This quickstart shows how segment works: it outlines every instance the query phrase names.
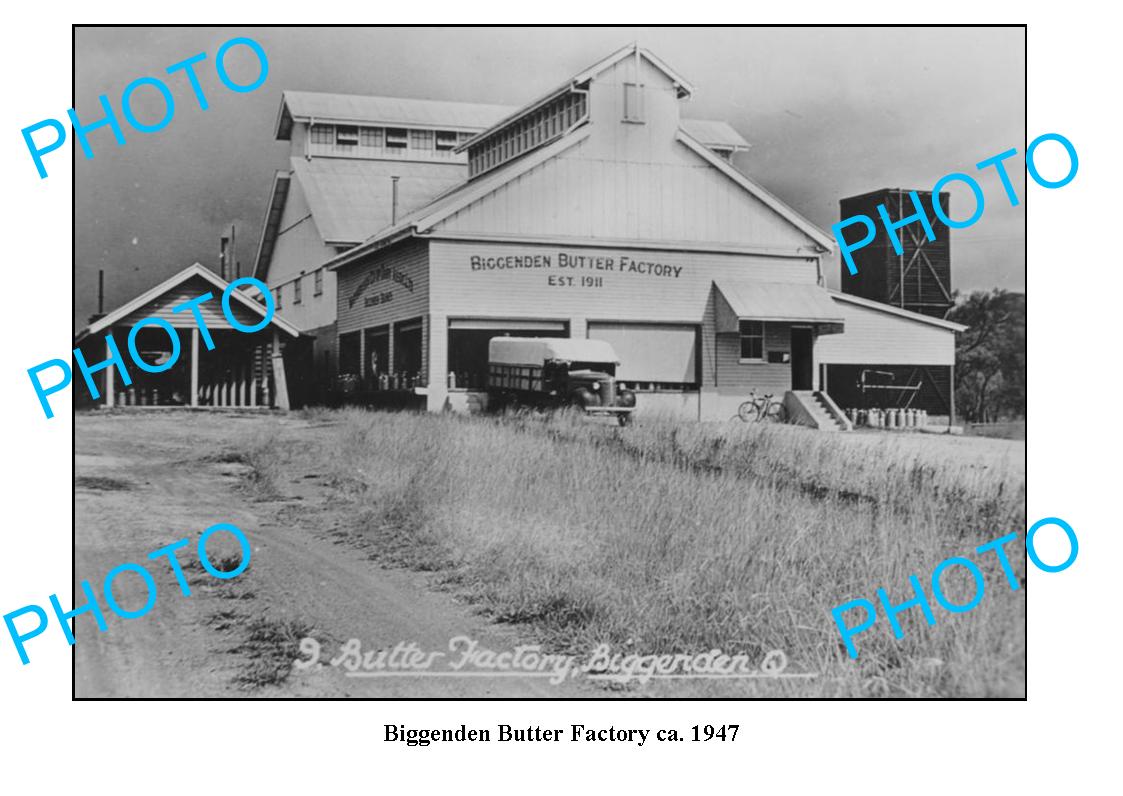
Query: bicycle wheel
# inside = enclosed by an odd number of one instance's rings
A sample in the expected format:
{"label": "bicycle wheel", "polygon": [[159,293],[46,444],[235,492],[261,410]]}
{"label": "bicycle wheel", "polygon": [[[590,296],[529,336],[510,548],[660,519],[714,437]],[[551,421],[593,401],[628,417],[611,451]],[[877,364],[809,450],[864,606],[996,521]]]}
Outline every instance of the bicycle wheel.
{"label": "bicycle wheel", "polygon": [[779,423],[786,423],[788,419],[788,415],[787,410],[783,403],[775,402],[769,406],[767,414],[768,420]]}
{"label": "bicycle wheel", "polygon": [[742,422],[751,422],[755,420],[759,417],[759,409],[756,403],[752,401],[745,401],[738,406],[737,415]]}

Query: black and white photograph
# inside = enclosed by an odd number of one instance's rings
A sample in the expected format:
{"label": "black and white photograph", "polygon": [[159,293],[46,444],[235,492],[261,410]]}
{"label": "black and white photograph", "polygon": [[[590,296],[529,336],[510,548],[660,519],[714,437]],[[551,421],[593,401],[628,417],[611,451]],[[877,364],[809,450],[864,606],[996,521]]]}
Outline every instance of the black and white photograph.
{"label": "black and white photograph", "polygon": [[[962,699],[1026,697],[1026,255],[1026,182],[1062,183],[1072,142],[1027,131],[1025,27],[496,28],[79,26],[75,28],[73,354],[75,607],[88,595],[101,610],[74,615],[74,698]],[[40,174],[56,169],[46,128],[28,139]],[[56,378],[46,367],[31,378],[49,418]]]}
{"label": "black and white photograph", "polygon": [[1110,792],[1115,738],[1113,567],[1123,554],[1117,519],[1114,326],[1123,277],[1106,253],[1119,184],[1111,20],[1097,10],[1012,4],[742,6],[633,4],[239,5],[69,6],[13,8],[0,68],[8,78],[0,118],[8,265],[0,350],[6,527],[0,543],[0,692],[6,709],[4,792],[39,793],[77,787],[137,792],[488,794],[827,792]]}

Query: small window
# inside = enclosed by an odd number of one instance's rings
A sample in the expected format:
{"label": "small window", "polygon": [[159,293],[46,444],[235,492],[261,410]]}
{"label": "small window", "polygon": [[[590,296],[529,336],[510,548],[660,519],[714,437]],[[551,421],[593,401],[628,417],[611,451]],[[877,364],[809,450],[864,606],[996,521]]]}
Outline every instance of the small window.
{"label": "small window", "polygon": [[457,146],[458,138],[457,133],[445,131],[436,131],[436,150],[441,151],[448,151],[453,149]]}
{"label": "small window", "polygon": [[472,138],[475,134],[468,132],[459,132],[458,135],[458,141],[461,145],[466,142]]}
{"label": "small window", "polygon": [[360,130],[360,145],[366,147],[383,148],[383,128],[362,127]]}
{"label": "small window", "polygon": [[282,307],[282,287],[278,286],[275,290],[276,307],[274,308],[279,311]]}
{"label": "small window", "polygon": [[345,126],[341,125],[336,127],[336,144],[339,146],[357,146],[359,142],[359,134],[357,126]]}
{"label": "small window", "polygon": [[408,147],[408,135],[407,130],[399,128],[386,128],[386,147],[403,149]]}
{"label": "small window", "polygon": [[311,142],[314,144],[331,144],[335,136],[334,126],[330,125],[314,125],[311,129]]}
{"label": "small window", "polygon": [[434,135],[432,130],[410,130],[410,148],[418,150],[432,150],[434,146]]}
{"label": "small window", "polygon": [[641,123],[644,121],[643,92],[644,88],[642,84],[624,83],[624,121],[629,122]]}
{"label": "small window", "polygon": [[301,275],[293,282],[294,293],[293,304],[299,304],[302,302],[302,285],[303,275]]}
{"label": "small window", "polygon": [[764,323],[760,321],[739,321],[740,337],[740,360],[764,360]]}
{"label": "small window", "polygon": [[317,269],[314,273],[314,296],[320,296],[323,291],[323,269]]}

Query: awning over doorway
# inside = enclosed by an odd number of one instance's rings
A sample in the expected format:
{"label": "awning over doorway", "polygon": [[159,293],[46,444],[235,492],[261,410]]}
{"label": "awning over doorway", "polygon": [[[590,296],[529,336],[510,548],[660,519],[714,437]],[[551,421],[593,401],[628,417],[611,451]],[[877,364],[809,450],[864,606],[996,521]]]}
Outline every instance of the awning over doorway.
{"label": "awning over doorway", "polygon": [[751,280],[721,279],[714,281],[716,300],[716,323],[718,332],[737,332],[740,320],[793,323],[814,323],[820,334],[842,333],[845,317],[824,287],[811,284],[777,283]]}

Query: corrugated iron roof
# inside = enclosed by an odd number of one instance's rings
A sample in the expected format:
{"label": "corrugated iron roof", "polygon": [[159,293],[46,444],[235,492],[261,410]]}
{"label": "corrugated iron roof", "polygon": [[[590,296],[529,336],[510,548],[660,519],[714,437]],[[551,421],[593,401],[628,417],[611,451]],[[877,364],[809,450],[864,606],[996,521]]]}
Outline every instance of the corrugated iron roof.
{"label": "corrugated iron roof", "polygon": [[293,169],[307,198],[315,223],[326,244],[357,244],[391,223],[392,176],[398,176],[398,219],[424,205],[443,192],[465,181],[468,169],[464,164],[331,158],[314,158],[310,160],[292,157]]}
{"label": "corrugated iron roof", "polygon": [[460,208],[484,196],[521,173],[532,168],[538,163],[584,140],[589,134],[589,127],[585,126],[545,147],[508,162],[471,181],[462,181],[427,203],[405,214],[399,213],[397,224],[376,230],[362,245],[343,253],[331,261],[331,268],[340,267],[381,242],[411,229],[415,231],[420,223],[425,229]]}
{"label": "corrugated iron roof", "polygon": [[727,122],[715,120],[681,119],[680,128],[689,135],[707,147],[746,149],[751,145]]}
{"label": "corrugated iron roof", "polygon": [[832,300],[845,302],[915,321],[920,323],[924,323],[957,332],[962,332],[970,327],[951,321],[930,316],[915,312],[874,300],[834,290],[827,290]]}
{"label": "corrugated iron roof", "polygon": [[734,314],[739,319],[769,321],[844,323],[844,314],[835,304],[826,289],[817,285],[809,284],[774,283],[744,279],[715,279],[716,286]]}
{"label": "corrugated iron roof", "polygon": [[[75,341],[80,342],[87,337],[107,329],[181,284],[197,276],[214,287],[217,299],[231,284],[206,267],[196,262],[92,323],[77,333]],[[232,300],[264,319],[267,308],[241,290],[235,289],[231,294]],[[270,323],[293,337],[299,337],[301,332],[274,311]],[[190,314],[184,313],[184,326],[196,323]]]}
{"label": "corrugated iron roof", "polygon": [[[473,132],[485,129],[511,113],[515,108],[508,106],[458,102],[285,90],[282,96],[282,111],[287,110],[290,119],[363,123],[461,130]],[[289,132],[282,112],[277,131],[278,138],[287,138]]]}

